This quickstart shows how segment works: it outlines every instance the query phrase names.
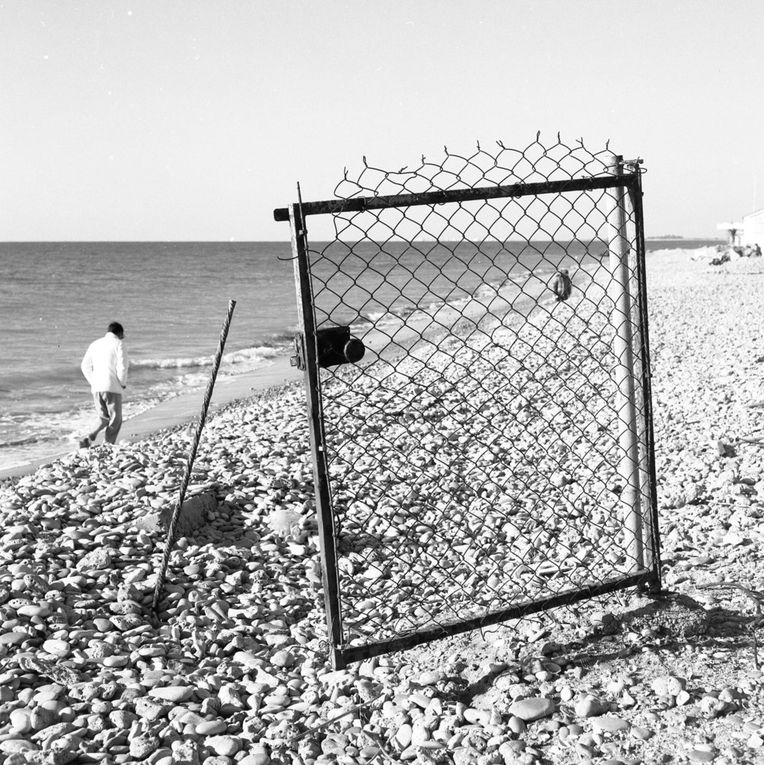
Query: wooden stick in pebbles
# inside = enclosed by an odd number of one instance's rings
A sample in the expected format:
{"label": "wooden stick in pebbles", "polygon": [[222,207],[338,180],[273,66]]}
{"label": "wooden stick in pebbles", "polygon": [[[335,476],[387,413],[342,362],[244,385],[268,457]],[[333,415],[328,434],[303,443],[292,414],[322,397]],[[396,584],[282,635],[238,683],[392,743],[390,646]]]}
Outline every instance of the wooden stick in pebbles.
{"label": "wooden stick in pebbles", "polygon": [[164,583],[169,558],[174,541],[176,528],[187,489],[213,391],[217,374],[221,361],[236,301],[231,299],[228,306],[228,311],[221,330],[218,346],[203,400],[202,407],[191,449],[187,460],[185,472],[181,485],[178,500],[169,525],[163,556],[155,588],[152,604],[152,612],[156,617],[159,602]]}

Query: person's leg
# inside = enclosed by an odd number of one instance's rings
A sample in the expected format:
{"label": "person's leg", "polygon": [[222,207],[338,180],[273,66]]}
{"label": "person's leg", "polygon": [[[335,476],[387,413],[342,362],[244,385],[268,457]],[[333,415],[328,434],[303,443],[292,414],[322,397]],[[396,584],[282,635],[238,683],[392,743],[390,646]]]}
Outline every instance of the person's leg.
{"label": "person's leg", "polygon": [[110,419],[110,414],[107,407],[106,401],[104,397],[109,394],[94,392],[93,395],[94,407],[99,420],[97,424],[92,431],[90,431],[86,437],[80,441],[80,445],[86,447],[92,444],[100,431],[108,426]]}
{"label": "person's leg", "polygon": [[105,443],[115,444],[122,422],[122,395],[117,393],[105,393],[106,400],[109,416],[108,425],[105,432]]}

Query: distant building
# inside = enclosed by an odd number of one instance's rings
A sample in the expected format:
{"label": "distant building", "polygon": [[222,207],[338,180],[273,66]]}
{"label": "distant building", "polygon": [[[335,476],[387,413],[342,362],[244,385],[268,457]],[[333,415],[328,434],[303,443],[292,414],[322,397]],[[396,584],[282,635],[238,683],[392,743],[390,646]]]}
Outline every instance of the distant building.
{"label": "distant building", "polygon": [[742,246],[758,244],[764,248],[764,207],[743,217],[743,228],[741,238],[741,242]]}
{"label": "distant building", "polygon": [[757,244],[764,249],[764,208],[762,208],[742,217],[742,221],[721,223],[717,225],[717,230],[723,231],[727,231],[728,243],[731,246],[752,246]]}

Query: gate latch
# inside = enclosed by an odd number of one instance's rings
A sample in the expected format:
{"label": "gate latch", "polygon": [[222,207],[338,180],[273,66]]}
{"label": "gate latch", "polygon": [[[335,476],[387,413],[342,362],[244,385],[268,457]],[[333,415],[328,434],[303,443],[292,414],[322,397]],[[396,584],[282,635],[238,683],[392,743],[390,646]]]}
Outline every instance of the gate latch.
{"label": "gate latch", "polygon": [[327,367],[350,363],[356,363],[362,359],[366,350],[362,341],[350,335],[350,328],[346,326],[323,328],[316,332],[316,336],[318,355],[318,367]]}

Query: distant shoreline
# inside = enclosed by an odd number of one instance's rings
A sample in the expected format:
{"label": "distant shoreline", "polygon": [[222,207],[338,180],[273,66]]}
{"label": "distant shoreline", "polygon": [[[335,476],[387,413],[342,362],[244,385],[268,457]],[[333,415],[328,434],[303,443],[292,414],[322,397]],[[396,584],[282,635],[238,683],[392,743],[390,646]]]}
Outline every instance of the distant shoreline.
{"label": "distant shoreline", "polygon": [[[125,421],[118,442],[134,442],[176,427],[193,424],[197,420],[203,400],[203,390],[196,390],[169,398]],[[231,378],[221,378],[217,382],[211,404],[211,412],[232,403],[245,400],[273,388],[284,386],[302,380],[302,373],[291,367],[287,356],[274,357],[272,364],[247,374]],[[73,444],[48,455],[0,468],[0,482],[30,474],[40,467],[76,451],[77,447]],[[673,248],[668,250],[653,250],[647,254],[672,252],[691,253],[695,248]],[[370,349],[381,342],[379,338],[374,339],[375,332],[365,339]]]}

